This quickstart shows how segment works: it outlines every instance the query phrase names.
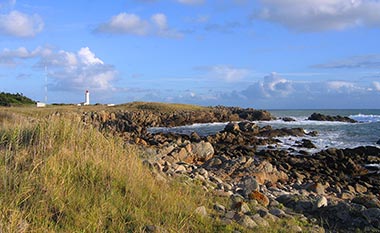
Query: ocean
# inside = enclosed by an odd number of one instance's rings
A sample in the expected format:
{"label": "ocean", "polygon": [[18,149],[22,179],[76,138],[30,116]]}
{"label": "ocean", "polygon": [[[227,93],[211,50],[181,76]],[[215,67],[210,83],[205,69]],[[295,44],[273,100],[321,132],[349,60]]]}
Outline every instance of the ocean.
{"label": "ocean", "polygon": [[[353,110],[269,110],[273,116],[278,118],[287,117],[291,117],[297,121],[291,122],[285,122],[279,119],[272,121],[255,122],[261,127],[266,125],[270,125],[274,128],[290,128],[299,127],[304,128],[306,132],[315,131],[319,133],[316,137],[307,136],[303,137],[312,141],[318,147],[307,151],[312,152],[331,147],[340,148],[352,148],[360,146],[375,146],[380,147],[377,143],[380,138],[380,109],[357,109]],[[224,129],[227,122],[221,122],[219,123],[196,124],[184,126],[168,128],[160,127],[150,128],[148,131],[152,133],[161,132],[172,132],[184,134],[189,134],[195,132],[202,136],[213,134]],[[360,122],[358,123],[328,122],[322,121],[310,121],[306,119],[314,112],[334,116],[338,115],[343,116],[347,116]],[[274,146],[280,148],[287,148],[292,146],[296,140],[303,139],[292,137],[280,137],[278,139],[282,142]]]}

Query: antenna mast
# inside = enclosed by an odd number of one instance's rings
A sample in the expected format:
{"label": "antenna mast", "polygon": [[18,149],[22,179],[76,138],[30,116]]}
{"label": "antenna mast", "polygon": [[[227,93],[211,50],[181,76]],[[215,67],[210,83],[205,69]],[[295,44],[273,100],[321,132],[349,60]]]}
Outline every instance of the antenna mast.
{"label": "antenna mast", "polygon": [[45,92],[45,103],[47,103],[48,99],[48,83],[47,85],[48,79],[47,66],[45,66],[45,88],[44,86]]}

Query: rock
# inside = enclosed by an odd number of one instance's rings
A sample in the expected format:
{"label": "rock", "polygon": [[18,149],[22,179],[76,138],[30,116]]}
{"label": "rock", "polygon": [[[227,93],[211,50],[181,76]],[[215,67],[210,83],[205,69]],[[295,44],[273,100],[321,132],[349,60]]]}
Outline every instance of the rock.
{"label": "rock", "polygon": [[245,214],[250,212],[251,211],[248,205],[248,204],[243,201],[238,201],[240,202],[233,202],[231,207],[233,207],[231,208],[237,212]]}
{"label": "rock", "polygon": [[269,227],[269,225],[268,221],[263,218],[258,214],[254,214],[256,215],[252,216],[252,220],[260,226]]}
{"label": "rock", "polygon": [[234,211],[227,211],[225,215],[225,218],[230,219],[234,219],[236,214],[238,214]]}
{"label": "rock", "polygon": [[307,190],[315,193],[320,195],[324,195],[325,193],[325,189],[324,185],[321,185],[323,184],[316,182],[318,183],[314,183],[314,182],[309,184],[304,188]]}
{"label": "rock", "polygon": [[310,149],[317,148],[310,140],[306,139],[302,139],[298,146],[301,147]]}
{"label": "rock", "polygon": [[285,122],[292,122],[296,121],[296,120],[290,117],[282,117],[284,118],[280,118]]}
{"label": "rock", "polygon": [[258,183],[262,185],[266,182],[268,181],[274,184],[278,182],[279,181],[287,181],[288,177],[286,173],[282,171],[278,171],[275,167],[274,169],[273,165],[269,162],[265,160],[255,167],[254,168],[251,174],[255,178]]}
{"label": "rock", "polygon": [[258,226],[254,220],[248,216],[247,215],[243,215],[239,218],[238,223],[243,226],[251,229],[256,227]]}
{"label": "rock", "polygon": [[379,139],[376,144],[380,145],[380,139]]}
{"label": "rock", "polygon": [[193,142],[195,142],[199,143],[201,140],[200,136],[195,132],[192,132],[190,136],[190,140]]}
{"label": "rock", "polygon": [[308,120],[321,121],[335,121],[344,122],[353,123],[357,123],[357,121],[352,119],[348,117],[344,117],[337,115],[339,116],[331,116],[325,115],[318,113],[313,113],[308,119]]}
{"label": "rock", "polygon": [[259,185],[254,177],[247,177],[243,178],[240,184],[240,186],[243,190],[243,194],[246,196],[248,196],[251,192],[260,190],[259,189]]}
{"label": "rock", "polygon": [[277,217],[282,218],[287,216],[287,214],[282,210],[278,208],[272,208],[274,209],[270,209],[269,212],[271,214]]}
{"label": "rock", "polygon": [[210,142],[203,142],[197,143],[195,143],[191,144],[191,150],[193,155],[184,162],[195,163],[202,162],[202,163],[212,158],[214,154],[214,149]]}
{"label": "rock", "polygon": [[226,209],[224,206],[218,203],[215,203],[214,205],[214,209],[219,212],[224,213],[225,213]]}
{"label": "rock", "polygon": [[230,198],[232,202],[232,206],[233,205],[236,203],[240,202],[244,202],[244,197],[238,194],[232,194]]}
{"label": "rock", "polygon": [[356,192],[360,193],[364,193],[367,192],[367,187],[364,186],[360,184],[356,183],[355,186],[355,188]]}
{"label": "rock", "polygon": [[302,233],[303,231],[301,227],[297,225],[291,225],[290,227],[289,225],[290,231],[291,232],[298,233]]}
{"label": "rock", "polygon": [[377,197],[373,195],[359,195],[352,199],[352,202],[358,204],[362,205],[368,208],[380,208],[380,202],[378,198],[377,200]]}
{"label": "rock", "polygon": [[325,196],[322,196],[318,198],[315,203],[313,208],[314,210],[324,207],[328,205],[328,201]]}
{"label": "rock", "polygon": [[267,206],[269,205],[269,201],[270,202],[268,197],[262,193],[258,191],[253,191],[248,195],[249,199],[254,200],[255,200],[260,204],[266,207]]}
{"label": "rock", "polygon": [[234,133],[235,132],[239,132],[240,130],[239,125],[237,123],[233,123],[231,122],[227,124],[224,129],[225,132],[230,132]]}
{"label": "rock", "polygon": [[205,206],[201,206],[197,208],[196,208],[194,212],[196,212],[194,213],[202,217],[206,217],[207,215],[207,211]]}

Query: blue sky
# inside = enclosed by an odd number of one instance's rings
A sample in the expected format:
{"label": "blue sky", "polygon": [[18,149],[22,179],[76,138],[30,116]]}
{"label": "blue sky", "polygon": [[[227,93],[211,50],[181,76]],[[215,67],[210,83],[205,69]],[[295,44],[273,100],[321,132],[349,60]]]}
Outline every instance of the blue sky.
{"label": "blue sky", "polygon": [[35,0],[0,0],[0,91],[21,93],[36,100],[44,100],[45,76],[48,81],[48,103],[78,103],[83,101],[85,89],[91,90],[91,103],[123,103],[133,101],[152,101],[190,103],[205,105],[224,105],[271,109],[278,108],[380,108],[380,0],[151,0],[107,1],[93,0],[63,1]]}

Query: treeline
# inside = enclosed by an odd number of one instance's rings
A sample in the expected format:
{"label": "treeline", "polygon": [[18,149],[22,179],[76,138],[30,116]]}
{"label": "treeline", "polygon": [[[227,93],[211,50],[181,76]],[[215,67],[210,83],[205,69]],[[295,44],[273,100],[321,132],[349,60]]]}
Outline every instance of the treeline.
{"label": "treeline", "polygon": [[7,106],[7,107],[20,105],[24,105],[35,104],[36,102],[20,93],[13,94],[9,93],[1,92],[0,95],[0,106]]}

